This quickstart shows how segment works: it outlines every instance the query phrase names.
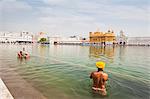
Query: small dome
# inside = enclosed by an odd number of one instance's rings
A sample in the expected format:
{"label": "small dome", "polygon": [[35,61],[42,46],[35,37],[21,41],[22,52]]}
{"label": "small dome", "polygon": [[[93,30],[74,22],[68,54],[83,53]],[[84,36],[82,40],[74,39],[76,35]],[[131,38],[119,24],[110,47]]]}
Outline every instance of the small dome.
{"label": "small dome", "polygon": [[110,32],[110,30],[107,31]]}

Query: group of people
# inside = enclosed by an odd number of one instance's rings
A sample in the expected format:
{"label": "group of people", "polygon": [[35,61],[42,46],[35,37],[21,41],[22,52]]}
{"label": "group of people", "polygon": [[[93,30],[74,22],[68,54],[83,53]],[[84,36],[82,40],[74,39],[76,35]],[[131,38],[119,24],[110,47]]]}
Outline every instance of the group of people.
{"label": "group of people", "polygon": [[26,51],[25,53],[25,48],[23,48],[23,51],[19,51],[18,53],[18,57],[21,58],[29,58],[29,55]]}
{"label": "group of people", "polygon": [[[90,76],[91,79],[93,79],[93,83],[92,90],[99,93],[104,96],[107,95],[106,88],[106,81],[108,80],[108,76],[105,72],[104,74],[105,63],[101,61],[97,62],[96,63],[97,71],[93,71]],[[28,58],[29,56],[29,55],[26,51],[25,53],[25,49],[24,47],[22,52],[21,50],[18,54],[18,57],[21,58]]]}

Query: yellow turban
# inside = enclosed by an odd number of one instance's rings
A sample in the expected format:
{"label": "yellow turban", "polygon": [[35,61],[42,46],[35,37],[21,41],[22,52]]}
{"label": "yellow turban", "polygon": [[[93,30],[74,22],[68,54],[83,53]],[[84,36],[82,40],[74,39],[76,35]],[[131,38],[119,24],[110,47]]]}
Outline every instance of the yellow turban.
{"label": "yellow turban", "polygon": [[99,61],[100,62],[96,62],[96,67],[98,68],[102,68],[103,70],[105,66],[105,62]]}

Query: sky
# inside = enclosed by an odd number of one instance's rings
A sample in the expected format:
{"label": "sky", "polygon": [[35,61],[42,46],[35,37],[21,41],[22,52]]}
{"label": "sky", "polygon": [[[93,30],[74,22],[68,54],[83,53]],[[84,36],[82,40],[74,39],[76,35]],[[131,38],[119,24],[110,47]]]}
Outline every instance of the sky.
{"label": "sky", "polygon": [[52,36],[55,35],[70,36],[74,35],[88,37],[89,33],[90,32],[99,31],[106,32],[109,30],[113,30],[117,36],[119,34],[120,30],[123,30],[125,34],[126,35],[130,37],[140,37],[149,36],[150,38],[150,0],[0,0],[0,31],[18,32],[25,31],[33,32],[34,33],[43,32],[47,33]]}

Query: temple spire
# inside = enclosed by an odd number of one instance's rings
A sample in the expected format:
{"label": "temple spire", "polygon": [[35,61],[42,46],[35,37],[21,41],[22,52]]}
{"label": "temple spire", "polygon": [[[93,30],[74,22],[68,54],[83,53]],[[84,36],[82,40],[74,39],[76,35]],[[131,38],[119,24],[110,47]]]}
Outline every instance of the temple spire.
{"label": "temple spire", "polygon": [[100,28],[97,28],[96,32],[100,32]]}

